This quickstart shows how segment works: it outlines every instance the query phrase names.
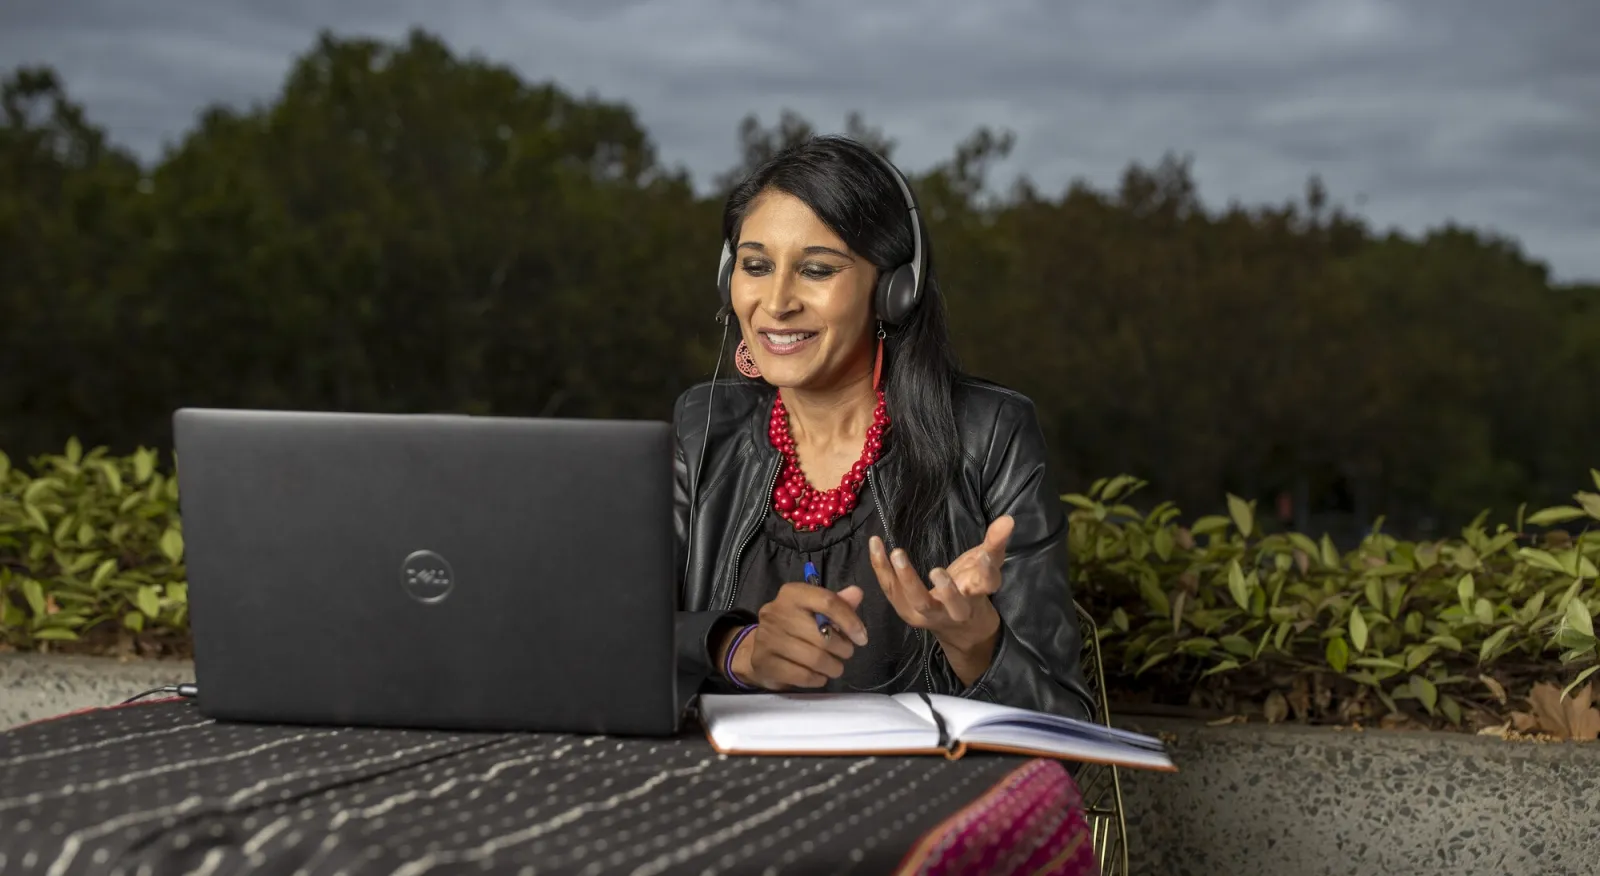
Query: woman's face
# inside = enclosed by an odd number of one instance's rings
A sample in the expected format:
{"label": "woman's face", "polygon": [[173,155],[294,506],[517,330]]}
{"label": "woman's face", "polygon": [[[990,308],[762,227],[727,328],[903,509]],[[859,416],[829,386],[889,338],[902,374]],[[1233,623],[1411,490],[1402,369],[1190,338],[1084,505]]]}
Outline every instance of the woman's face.
{"label": "woman's face", "polygon": [[735,266],[731,280],[731,303],[754,360],[767,382],[782,388],[826,389],[862,376],[869,365],[873,326],[872,299],[878,271],[873,264],[853,252],[804,202],[785,192],[771,190],[756,198],[742,225],[734,254]]}

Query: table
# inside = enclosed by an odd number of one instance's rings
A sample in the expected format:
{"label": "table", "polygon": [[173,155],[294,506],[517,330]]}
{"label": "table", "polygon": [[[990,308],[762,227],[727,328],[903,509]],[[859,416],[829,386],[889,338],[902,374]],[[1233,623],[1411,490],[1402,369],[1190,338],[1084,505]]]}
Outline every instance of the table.
{"label": "table", "polygon": [[0,872],[148,876],[171,873],[388,874],[506,873],[510,874],[915,873],[1092,873],[1094,857],[1076,786],[1060,762],[972,754],[956,762],[936,757],[727,757],[716,754],[702,736],[652,740],[556,735],[471,733],[219,723],[207,719],[188,701],[158,701],[65,715],[0,734]]}

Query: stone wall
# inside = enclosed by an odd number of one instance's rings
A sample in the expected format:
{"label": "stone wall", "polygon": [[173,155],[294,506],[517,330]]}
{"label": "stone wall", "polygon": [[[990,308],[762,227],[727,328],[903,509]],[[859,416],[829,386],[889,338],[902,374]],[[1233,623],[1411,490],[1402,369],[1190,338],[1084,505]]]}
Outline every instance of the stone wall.
{"label": "stone wall", "polygon": [[1228,874],[1232,876],[1384,873],[1411,876],[1558,876],[1600,873],[1600,743],[1526,743],[1463,734],[1254,725],[1211,726],[1183,721],[1127,718],[1117,723],[1140,732],[1172,734],[1178,774],[1121,771],[1133,874]]}

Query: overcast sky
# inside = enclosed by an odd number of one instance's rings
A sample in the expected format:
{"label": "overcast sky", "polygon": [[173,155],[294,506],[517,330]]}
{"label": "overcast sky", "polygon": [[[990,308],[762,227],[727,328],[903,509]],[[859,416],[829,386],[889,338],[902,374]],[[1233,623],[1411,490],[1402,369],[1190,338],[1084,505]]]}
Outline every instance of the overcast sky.
{"label": "overcast sky", "polygon": [[1078,177],[1107,188],[1133,159],[1153,163],[1166,151],[1190,154],[1207,204],[1279,202],[1299,196],[1309,173],[1321,174],[1333,197],[1377,223],[1416,232],[1451,220],[1511,234],[1563,280],[1600,276],[1600,0],[1411,0],[1155,0],[454,0],[0,0],[0,67],[47,62],[62,73],[71,94],[119,140],[149,158],[188,129],[198,108],[215,101],[238,105],[272,98],[295,55],[309,49],[318,30],[395,38],[416,24],[440,35],[457,50],[509,63],[526,77],[632,104],[668,163],[686,165],[702,183],[736,162],[736,123],[751,111],[770,123],[788,106],[824,130],[838,130],[852,108],[899,142],[896,159],[912,171],[948,157],[955,143],[981,124],[1014,131],[1019,140],[997,183],[1025,174],[1052,192]]}

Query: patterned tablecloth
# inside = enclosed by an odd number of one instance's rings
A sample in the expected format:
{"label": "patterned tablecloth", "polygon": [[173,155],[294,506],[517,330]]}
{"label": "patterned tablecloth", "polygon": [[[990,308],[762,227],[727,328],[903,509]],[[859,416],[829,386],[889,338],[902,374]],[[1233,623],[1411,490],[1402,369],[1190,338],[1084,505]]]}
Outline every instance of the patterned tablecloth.
{"label": "patterned tablecloth", "polygon": [[206,720],[187,702],[162,701],[70,715],[0,733],[0,873],[157,875],[171,873],[383,874],[507,873],[511,874],[910,873],[1095,873],[1091,844],[1076,788],[1064,767],[1054,761],[971,755],[955,763],[934,757],[731,758],[717,755],[701,737],[661,740],[226,724]]}

